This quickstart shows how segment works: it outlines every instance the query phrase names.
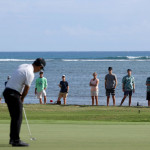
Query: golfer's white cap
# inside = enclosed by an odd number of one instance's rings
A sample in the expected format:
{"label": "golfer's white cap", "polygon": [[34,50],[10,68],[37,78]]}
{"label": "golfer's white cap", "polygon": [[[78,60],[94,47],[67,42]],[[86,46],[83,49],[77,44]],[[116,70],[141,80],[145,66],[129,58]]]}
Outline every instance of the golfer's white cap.
{"label": "golfer's white cap", "polygon": [[65,75],[62,75],[62,77],[65,77]]}

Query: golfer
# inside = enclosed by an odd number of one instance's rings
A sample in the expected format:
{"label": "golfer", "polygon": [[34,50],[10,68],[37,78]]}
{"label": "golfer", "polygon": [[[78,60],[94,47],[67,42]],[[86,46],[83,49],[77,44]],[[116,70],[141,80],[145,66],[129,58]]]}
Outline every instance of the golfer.
{"label": "golfer", "polygon": [[129,96],[129,106],[131,106],[132,93],[135,93],[135,81],[133,76],[132,75],[132,70],[130,69],[127,70],[128,76],[127,74],[124,78],[123,76],[122,83],[122,89],[124,93],[124,96],[121,102],[120,106],[122,106],[123,103],[127,96]]}
{"label": "golfer", "polygon": [[109,106],[110,93],[112,96],[113,102],[113,106],[115,106],[115,91],[117,84],[117,79],[116,75],[112,73],[112,69],[113,71],[112,67],[109,67],[108,70],[109,73],[105,76],[105,85],[107,100],[107,106]]}
{"label": "golfer", "polygon": [[36,78],[36,82],[35,95],[37,95],[37,97],[39,100],[40,104],[43,104],[42,97],[43,95],[44,97],[44,104],[46,104],[47,99],[46,94],[47,84],[47,80],[44,76],[43,78],[43,71],[40,71],[40,76],[37,80]]}
{"label": "golfer", "polygon": [[40,58],[39,58],[35,60],[33,64],[26,64],[20,65],[16,71],[13,74],[11,78],[7,84],[5,89],[3,93],[5,100],[5,101],[7,104],[11,119],[10,130],[10,140],[9,144],[10,144],[13,146],[19,147],[20,146],[29,146],[28,144],[21,141],[19,136],[22,122],[22,112],[24,99],[28,93],[29,89],[34,78],[34,73],[38,72],[45,67],[46,63],[44,59]]}
{"label": "golfer", "polygon": [[97,78],[97,74],[95,71],[93,74],[93,79],[90,80],[90,84],[89,84],[91,88],[91,95],[92,101],[92,105],[94,105],[94,101],[96,101],[96,105],[98,105],[98,91],[99,79]]}
{"label": "golfer", "polygon": [[150,107],[150,77],[148,77],[146,82],[147,90],[147,97],[148,103],[148,107]]}
{"label": "golfer", "polygon": [[58,97],[57,104],[61,104],[60,103],[62,97],[64,101],[64,105],[66,105],[66,101],[69,90],[69,86],[67,80],[66,82],[66,78],[64,74],[62,77],[62,82],[61,80],[59,86],[61,89]]}

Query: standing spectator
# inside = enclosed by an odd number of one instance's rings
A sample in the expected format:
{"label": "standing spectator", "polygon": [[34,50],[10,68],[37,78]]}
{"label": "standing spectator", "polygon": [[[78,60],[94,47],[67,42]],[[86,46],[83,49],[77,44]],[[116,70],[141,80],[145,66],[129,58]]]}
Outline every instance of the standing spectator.
{"label": "standing spectator", "polygon": [[91,79],[90,84],[89,84],[91,88],[91,93],[92,103],[92,107],[94,105],[94,101],[96,101],[96,105],[98,105],[98,91],[99,79],[97,78],[97,74],[95,71],[93,74],[93,79]]}
{"label": "standing spectator", "polygon": [[127,70],[128,76],[127,74],[124,78],[123,76],[122,83],[122,89],[124,93],[124,96],[121,102],[120,106],[122,106],[123,103],[127,96],[129,95],[129,106],[131,106],[132,93],[135,93],[135,81],[133,76],[132,75],[132,70],[130,69]]}
{"label": "standing spectator", "polygon": [[5,88],[7,84],[11,77],[12,76],[8,76],[7,79],[7,81],[5,83]]}
{"label": "standing spectator", "polygon": [[112,67],[110,67],[108,68],[109,74],[108,73],[105,77],[105,85],[107,100],[107,106],[109,106],[110,93],[112,96],[113,102],[113,106],[115,106],[115,91],[117,84],[117,79],[116,75],[112,73]]}
{"label": "standing spectator", "polygon": [[[12,76],[8,76],[7,79],[7,80],[4,84],[6,88],[6,86],[7,84],[11,77]],[[0,104],[3,97],[3,93],[2,92],[0,99]]]}
{"label": "standing spectator", "polygon": [[69,90],[69,86],[67,80],[66,82],[66,78],[64,74],[62,77],[62,82],[61,80],[59,86],[61,89],[58,97],[57,104],[61,104],[60,103],[62,97],[64,101],[64,105],[66,105],[66,101]]}
{"label": "standing spectator", "polygon": [[47,100],[46,94],[47,84],[47,80],[44,76],[43,78],[43,71],[40,71],[40,76],[37,80],[36,78],[36,83],[35,94],[36,94],[38,99],[39,99],[40,104],[43,104],[42,98],[44,95],[44,104],[46,104]]}
{"label": "standing spectator", "polygon": [[148,107],[150,107],[150,77],[148,77],[146,82],[147,90],[147,97],[148,103]]}

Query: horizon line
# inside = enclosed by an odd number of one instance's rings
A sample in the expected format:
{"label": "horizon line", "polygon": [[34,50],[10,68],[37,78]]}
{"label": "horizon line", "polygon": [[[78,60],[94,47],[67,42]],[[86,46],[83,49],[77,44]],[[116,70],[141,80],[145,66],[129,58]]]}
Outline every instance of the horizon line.
{"label": "horizon line", "polygon": [[57,52],[55,53],[60,52],[78,52],[76,53],[81,52],[150,52],[150,50],[141,51],[143,50],[139,51],[140,50],[134,51],[135,50],[131,51],[0,51],[0,53],[7,53],[12,52],[19,53],[23,53],[27,52],[30,53],[35,52],[36,54],[36,52],[40,53],[45,52]]}

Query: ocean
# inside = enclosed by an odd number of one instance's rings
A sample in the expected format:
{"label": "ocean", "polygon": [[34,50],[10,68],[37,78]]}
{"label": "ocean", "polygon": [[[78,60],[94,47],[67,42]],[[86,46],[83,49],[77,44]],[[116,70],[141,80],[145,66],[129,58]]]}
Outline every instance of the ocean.
{"label": "ocean", "polygon": [[[118,81],[118,85],[116,91],[116,104],[119,105],[121,100],[123,96],[122,87],[122,79],[127,73],[127,69],[133,69],[133,76],[135,77],[136,91],[133,95],[132,102],[132,106],[136,106],[138,101],[142,106],[147,106],[146,95],[146,80],[150,75],[150,52],[0,52],[0,92],[4,91],[4,83],[6,80],[8,75],[11,75],[16,68],[21,64],[28,63],[26,64],[31,64],[36,58],[41,57],[45,58],[47,63],[45,70],[44,76],[48,79],[47,100],[48,104],[50,100],[56,101],[59,93],[59,89],[58,85],[61,80],[61,76],[64,74],[66,75],[66,79],[69,83],[70,89],[69,94],[67,100],[67,104],[87,105],[91,105],[90,89],[89,84],[93,72],[98,72],[98,77],[100,81],[99,88],[99,105],[106,105],[106,100],[104,84],[105,75],[108,73],[108,68],[109,66],[113,67],[113,73],[117,74]],[[39,100],[35,96],[34,92],[35,88],[35,79],[39,77],[39,74],[37,73],[31,87],[28,95],[24,102],[28,104],[39,103]],[[126,99],[124,105],[128,105],[128,99]],[[110,105],[112,105],[112,99],[110,99]]]}

